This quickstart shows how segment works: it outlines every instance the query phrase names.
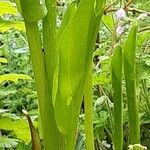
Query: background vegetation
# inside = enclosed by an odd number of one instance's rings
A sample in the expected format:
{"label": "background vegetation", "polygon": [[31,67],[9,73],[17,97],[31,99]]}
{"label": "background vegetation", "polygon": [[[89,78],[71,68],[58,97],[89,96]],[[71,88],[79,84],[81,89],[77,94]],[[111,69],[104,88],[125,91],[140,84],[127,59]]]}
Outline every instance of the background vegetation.
{"label": "background vegetation", "polygon": [[[141,144],[145,146],[150,150],[150,11],[150,0],[135,0],[130,6],[132,11],[128,11],[126,19],[120,22],[116,19],[114,11],[110,12],[104,12],[106,13],[103,17],[96,43],[95,50],[93,56],[93,124],[96,150],[103,149],[101,150],[112,149],[113,131],[113,116],[114,110],[111,77],[111,61],[114,45],[114,38],[125,42],[127,37],[131,20],[137,19],[139,26],[139,32],[137,37],[136,62],[136,71],[137,85],[136,87],[139,111],[140,115],[141,135]],[[22,112],[22,108],[28,111],[35,127],[38,127],[37,93],[35,89],[34,77],[30,61],[29,49],[25,32],[25,29],[22,17],[17,11],[16,6],[13,0],[9,1],[0,1],[0,149],[6,149],[31,150],[31,141],[29,127],[26,118]],[[76,148],[78,150],[85,150],[85,136],[84,103],[83,103],[79,118],[78,131],[77,135]],[[129,132],[128,128],[127,101],[127,96],[125,92],[125,87],[123,87],[123,95],[124,107],[123,107],[124,149],[127,149]],[[61,23],[62,17],[67,7],[70,0],[65,1],[61,0],[57,2],[57,26],[59,27]],[[119,25],[126,29],[121,34],[115,31]],[[120,3],[115,3],[111,9],[120,8]],[[112,2],[109,0],[107,2],[107,7]],[[142,15],[145,10],[148,15]],[[38,26],[42,26],[40,22]]]}

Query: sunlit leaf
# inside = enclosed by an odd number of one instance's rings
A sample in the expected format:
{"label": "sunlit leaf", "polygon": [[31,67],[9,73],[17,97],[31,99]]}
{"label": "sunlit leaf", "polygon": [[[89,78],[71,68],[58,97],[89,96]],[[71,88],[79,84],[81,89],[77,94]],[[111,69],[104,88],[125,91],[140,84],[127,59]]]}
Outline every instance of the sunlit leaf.
{"label": "sunlit leaf", "polygon": [[101,73],[99,74],[97,74],[93,75],[93,79],[92,84],[93,86],[98,85],[104,85],[109,83],[110,82],[110,78],[107,78],[107,74]]}
{"label": "sunlit leaf", "polygon": [[[30,134],[29,126],[27,121],[23,119],[13,119],[9,117],[0,117],[0,129],[9,130],[13,131],[13,134],[14,132],[17,136],[17,138],[22,140],[26,142],[30,142],[31,139]],[[34,122],[34,125],[37,126],[37,122]]]}
{"label": "sunlit leaf", "polygon": [[9,14],[16,15],[17,14],[17,10],[15,4],[7,1],[0,1],[0,16],[3,16],[5,14]]}
{"label": "sunlit leaf", "polygon": [[115,23],[114,25],[113,15],[111,14],[109,15],[104,15],[102,19],[102,20],[104,24],[110,32],[113,32],[114,31]]}
{"label": "sunlit leaf", "polygon": [[0,32],[5,32],[11,29],[16,29],[20,31],[24,31],[25,33],[25,29],[24,22],[20,21],[7,21],[0,19]]}
{"label": "sunlit leaf", "polygon": [[7,80],[11,81],[16,82],[20,79],[25,80],[29,80],[33,79],[29,76],[24,74],[3,74],[5,75],[0,75],[0,83],[1,83],[5,81],[9,81]]}
{"label": "sunlit leaf", "polygon": [[7,109],[0,109],[0,114],[10,111]]}
{"label": "sunlit leaf", "polygon": [[0,129],[11,130],[18,136],[16,137],[24,141],[29,142],[30,140],[30,132],[28,124],[25,120],[12,120],[11,118],[5,117],[1,117],[0,120],[1,124],[0,122]]}
{"label": "sunlit leaf", "polygon": [[7,63],[8,62],[7,59],[3,58],[0,58],[0,63]]}
{"label": "sunlit leaf", "polygon": [[139,144],[134,144],[136,145],[130,145],[128,146],[129,150],[147,150],[147,147],[143,146]]}

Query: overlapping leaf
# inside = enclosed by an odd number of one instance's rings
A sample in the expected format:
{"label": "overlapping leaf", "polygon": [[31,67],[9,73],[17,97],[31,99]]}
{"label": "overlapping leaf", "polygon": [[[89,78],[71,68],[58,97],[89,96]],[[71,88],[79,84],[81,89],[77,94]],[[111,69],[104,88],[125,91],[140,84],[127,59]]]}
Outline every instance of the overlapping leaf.
{"label": "overlapping leaf", "polygon": [[58,90],[56,100],[54,100],[55,114],[57,124],[60,131],[65,134],[68,134],[73,127],[76,122],[84,89],[84,85],[86,80],[86,77],[90,62],[92,58],[92,54],[95,42],[96,35],[98,30],[98,27],[100,22],[101,16],[105,1],[97,0],[95,6],[95,0],[82,0],[79,4],[77,9],[75,13],[72,13],[73,15],[68,23],[62,30],[61,28],[61,34],[59,34],[58,48],[59,54],[59,67],[58,86]]}

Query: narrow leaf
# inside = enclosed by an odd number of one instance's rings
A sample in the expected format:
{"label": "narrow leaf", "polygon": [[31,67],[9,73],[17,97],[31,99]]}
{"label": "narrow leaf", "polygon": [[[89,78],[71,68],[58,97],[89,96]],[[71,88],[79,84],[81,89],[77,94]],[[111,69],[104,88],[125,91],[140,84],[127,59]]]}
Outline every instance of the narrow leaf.
{"label": "narrow leaf", "polygon": [[124,72],[126,87],[127,95],[128,105],[129,123],[129,136],[130,144],[136,144],[140,143],[140,128],[139,115],[137,102],[136,97],[136,74],[135,70],[136,66],[135,60],[136,46],[136,41],[137,25],[135,24],[134,23],[130,31],[126,42],[124,46]]}
{"label": "narrow leaf", "polygon": [[113,93],[114,111],[114,132],[113,136],[114,148],[116,150],[122,150],[123,148],[123,122],[122,99],[122,50],[120,46],[119,45],[115,48],[111,63],[112,75],[112,85]]}

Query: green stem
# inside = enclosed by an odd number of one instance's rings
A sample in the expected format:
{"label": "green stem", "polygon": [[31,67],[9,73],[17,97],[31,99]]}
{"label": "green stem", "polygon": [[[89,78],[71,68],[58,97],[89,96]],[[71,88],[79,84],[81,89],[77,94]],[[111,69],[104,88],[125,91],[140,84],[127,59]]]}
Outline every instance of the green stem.
{"label": "green stem", "polygon": [[70,127],[69,132],[69,133],[66,137],[66,150],[73,150],[75,147],[76,140],[77,134],[77,130],[78,118],[79,120],[78,116],[79,112],[77,114],[74,110],[75,114],[73,114],[73,118],[74,116],[73,121],[69,121],[72,122],[74,122],[74,125]]}
{"label": "green stem", "polygon": [[49,114],[47,114],[48,108],[49,110],[47,103],[46,105],[45,96],[45,70],[44,65],[43,56],[41,48],[41,41],[39,32],[38,27],[38,23],[36,22],[28,23],[30,22],[25,22],[26,30],[26,32],[30,49],[30,53],[32,61],[32,63],[34,74],[36,87],[38,95],[38,100],[40,112],[41,122],[42,122],[43,134],[44,140],[46,136],[45,136],[47,132],[44,131],[48,129],[43,125],[46,124],[47,120],[43,119]]}
{"label": "green stem", "polygon": [[[42,127],[42,131],[43,135],[44,143],[45,150],[51,150],[55,148],[53,147],[57,148],[57,146],[61,146],[61,141],[55,139],[57,139],[57,134],[56,125],[55,123],[53,111],[51,108],[52,108],[52,104],[49,99],[49,94],[46,75],[45,72],[45,67],[43,55],[41,48],[41,41],[37,22],[33,22],[31,23],[25,22],[27,36],[30,49],[31,59],[32,59],[32,63],[34,74],[35,80],[38,96],[38,100],[40,112],[41,121]],[[57,143],[58,142],[56,146],[55,144],[57,140]]]}
{"label": "green stem", "polygon": [[85,112],[85,126],[86,142],[86,149],[89,150],[94,150],[94,141],[93,126],[93,111],[92,107],[93,109],[92,100],[92,65],[91,63],[90,68],[88,74],[87,86],[86,86],[84,98]]}
{"label": "green stem", "polygon": [[56,40],[57,36],[56,27],[56,1],[54,0],[46,0],[46,4],[48,12],[46,17],[43,20],[43,38],[45,53],[45,59],[47,72],[50,79],[51,80],[53,81],[53,78],[55,70],[58,64],[57,65],[58,61],[58,51],[56,49]]}

